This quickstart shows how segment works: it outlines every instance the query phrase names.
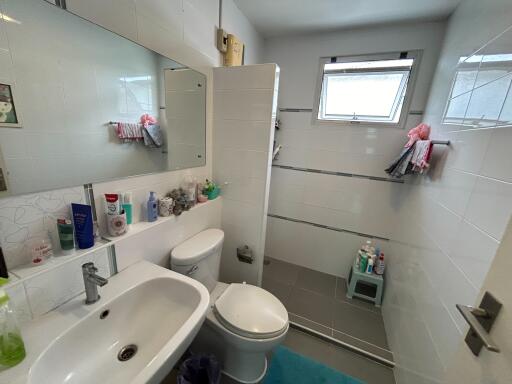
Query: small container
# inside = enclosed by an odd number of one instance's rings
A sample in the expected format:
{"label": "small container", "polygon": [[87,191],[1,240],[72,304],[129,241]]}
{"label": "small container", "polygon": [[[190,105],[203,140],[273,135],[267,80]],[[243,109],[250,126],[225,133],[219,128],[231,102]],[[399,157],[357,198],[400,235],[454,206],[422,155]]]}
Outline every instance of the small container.
{"label": "small container", "polygon": [[203,194],[199,194],[198,197],[198,201],[199,203],[203,203],[208,201],[208,196]]}
{"label": "small container", "polygon": [[189,175],[187,175],[184,180],[182,188],[184,189],[187,194],[189,203],[193,205],[197,202],[197,191],[198,185],[197,181],[193,176]]}
{"label": "small container", "polygon": [[127,214],[123,213],[119,215],[106,215],[107,221],[107,230],[111,236],[120,236],[126,233],[128,228],[126,215]]}
{"label": "small container", "polygon": [[375,273],[379,275],[383,275],[384,274],[385,266],[384,253],[381,252],[377,260],[375,269]]}
{"label": "small container", "polygon": [[170,197],[164,197],[160,199],[159,200],[159,215],[163,217],[167,217],[172,215],[173,214],[174,204],[174,199]]}
{"label": "small container", "polygon": [[149,198],[147,202],[147,221],[150,222],[156,221],[158,218],[158,204],[155,192],[150,192],[150,194]]}
{"label": "small container", "polygon": [[360,272],[365,272],[367,267],[368,261],[368,256],[365,252],[361,251],[360,254]]}
{"label": "small container", "polygon": [[132,193],[130,192],[125,192],[123,195],[123,201],[122,208],[123,208],[126,215],[126,221],[127,225],[131,225],[133,220],[133,202]]}
{"label": "small container", "polygon": [[74,253],[75,246],[74,239],[73,225],[71,220],[64,218],[58,218],[57,221],[57,226],[60,244],[62,251],[63,255],[68,255]]}
{"label": "small container", "polygon": [[374,263],[372,258],[368,258],[368,264],[367,262],[366,272],[367,274],[371,274],[373,273],[373,269]]}
{"label": "small container", "polygon": [[29,245],[31,258],[32,265],[42,265],[46,263],[51,256],[53,256],[53,250],[51,242],[48,237],[43,237],[39,238],[33,239],[29,241]]}
{"label": "small container", "polygon": [[25,347],[17,321],[15,310],[10,301],[9,297],[4,290],[0,290],[0,371],[4,369],[12,367],[20,363],[25,358],[26,354]]}

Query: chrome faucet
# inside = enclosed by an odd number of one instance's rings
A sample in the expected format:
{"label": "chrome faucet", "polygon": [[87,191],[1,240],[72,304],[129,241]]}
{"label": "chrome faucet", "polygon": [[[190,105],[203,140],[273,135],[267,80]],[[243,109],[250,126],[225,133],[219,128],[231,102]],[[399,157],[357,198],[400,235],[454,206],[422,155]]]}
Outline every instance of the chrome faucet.
{"label": "chrome faucet", "polygon": [[85,304],[89,305],[95,303],[100,299],[100,295],[98,293],[98,286],[103,286],[107,284],[108,280],[95,274],[98,270],[91,261],[82,265],[82,270],[85,288],[86,297]]}

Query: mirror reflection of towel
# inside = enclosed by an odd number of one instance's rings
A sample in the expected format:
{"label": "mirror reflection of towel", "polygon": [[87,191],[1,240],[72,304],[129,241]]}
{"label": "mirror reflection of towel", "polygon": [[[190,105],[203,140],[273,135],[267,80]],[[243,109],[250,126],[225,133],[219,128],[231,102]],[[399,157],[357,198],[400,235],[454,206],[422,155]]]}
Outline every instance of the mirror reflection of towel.
{"label": "mirror reflection of towel", "polygon": [[159,125],[149,125],[143,129],[144,141],[144,142],[146,146],[159,148],[163,145],[163,138],[161,130]]}

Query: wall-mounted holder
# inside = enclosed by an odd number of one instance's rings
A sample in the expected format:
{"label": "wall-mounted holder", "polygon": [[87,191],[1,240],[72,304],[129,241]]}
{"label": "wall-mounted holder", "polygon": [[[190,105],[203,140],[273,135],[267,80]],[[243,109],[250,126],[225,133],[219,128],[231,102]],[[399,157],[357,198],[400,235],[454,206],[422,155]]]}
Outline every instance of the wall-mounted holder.
{"label": "wall-mounted holder", "polygon": [[495,352],[500,352],[500,349],[490,336],[489,333],[501,309],[502,305],[493,295],[486,291],[478,308],[459,304],[455,304],[457,308],[467,322],[470,328],[464,340],[475,356],[478,356],[481,350],[484,345],[487,350]]}
{"label": "wall-mounted holder", "polygon": [[435,145],[445,145],[449,146],[451,144],[450,141],[451,140],[432,140],[431,143]]}
{"label": "wall-mounted holder", "polygon": [[237,256],[238,260],[245,263],[252,264],[254,261],[254,257],[251,249],[246,245],[237,248]]}

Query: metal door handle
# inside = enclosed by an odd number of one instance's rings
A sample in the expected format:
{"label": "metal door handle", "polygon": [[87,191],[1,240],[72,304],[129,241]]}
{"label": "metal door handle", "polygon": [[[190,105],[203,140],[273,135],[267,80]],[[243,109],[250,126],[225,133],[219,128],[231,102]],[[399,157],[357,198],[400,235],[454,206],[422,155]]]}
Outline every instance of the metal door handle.
{"label": "metal door handle", "polygon": [[469,347],[477,357],[480,352],[481,348],[484,347],[489,351],[500,352],[500,350],[489,334],[489,332],[502,306],[489,292],[486,292],[479,307],[478,308],[466,305],[456,304],[456,307],[471,328],[466,336],[465,340]]}

